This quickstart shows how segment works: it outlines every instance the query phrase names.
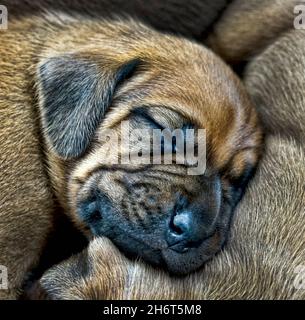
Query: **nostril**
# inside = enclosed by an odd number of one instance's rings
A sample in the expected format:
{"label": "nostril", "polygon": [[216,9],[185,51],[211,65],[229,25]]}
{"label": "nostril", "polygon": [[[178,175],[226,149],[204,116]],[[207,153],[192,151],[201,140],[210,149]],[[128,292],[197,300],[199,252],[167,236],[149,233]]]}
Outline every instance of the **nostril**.
{"label": "nostril", "polygon": [[101,213],[97,210],[96,210],[92,212],[90,220],[91,219],[93,221],[97,221],[101,219],[102,218]]}
{"label": "nostril", "polygon": [[180,236],[188,233],[190,228],[191,223],[189,214],[185,213],[181,214],[179,214],[174,216],[171,220],[170,225],[170,231],[174,234]]}
{"label": "nostril", "polygon": [[171,218],[166,239],[170,249],[180,253],[184,253],[189,250],[189,243],[192,237],[192,218],[190,212],[183,212],[175,215]]}
{"label": "nostril", "polygon": [[182,227],[181,229],[180,227],[175,225],[174,223],[174,219],[173,218],[170,222],[170,231],[175,234],[178,235],[182,235],[183,233]]}

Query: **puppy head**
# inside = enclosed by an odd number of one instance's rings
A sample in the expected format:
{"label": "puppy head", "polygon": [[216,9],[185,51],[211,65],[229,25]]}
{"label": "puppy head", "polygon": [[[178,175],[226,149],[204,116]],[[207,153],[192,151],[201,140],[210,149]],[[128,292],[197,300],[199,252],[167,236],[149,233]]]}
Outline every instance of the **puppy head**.
{"label": "puppy head", "polygon": [[[148,31],[143,27],[146,34],[138,38],[133,29],[131,39],[119,38],[102,41],[68,50],[61,48],[60,52],[49,54],[41,62],[38,69],[39,95],[43,126],[49,149],[49,164],[54,186],[61,203],[77,224],[90,236],[106,236],[128,255],[141,257],[152,264],[165,266],[170,272],[184,274],[195,270],[219,251],[226,239],[233,209],[240,198],[258,160],[261,142],[261,135],[255,112],[239,82],[226,65],[205,48],[185,40]],[[197,162],[189,158],[187,152],[189,143],[193,142],[192,154]],[[174,139],[167,139],[166,134],[178,130]],[[157,144],[160,155],[156,162],[154,150]],[[169,153],[172,157],[170,164],[164,159]],[[154,133],[157,129],[160,139],[154,140]],[[205,158],[207,163],[198,162]],[[206,135],[201,135],[203,128]]]}

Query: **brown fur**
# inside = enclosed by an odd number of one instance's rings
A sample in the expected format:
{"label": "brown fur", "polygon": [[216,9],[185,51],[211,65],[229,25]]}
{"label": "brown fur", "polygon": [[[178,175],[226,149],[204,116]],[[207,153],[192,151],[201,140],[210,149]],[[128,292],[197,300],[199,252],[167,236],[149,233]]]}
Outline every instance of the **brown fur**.
{"label": "brown fur", "polygon": [[270,43],[284,32],[293,28],[294,16],[294,8],[297,4],[301,4],[299,0],[234,0],[213,28],[213,32],[209,35],[208,42],[212,49],[227,61],[231,63],[238,63],[242,61],[247,61],[260,52]]}
{"label": "brown fur", "polygon": [[94,240],[86,251],[53,268],[45,274],[37,286],[31,293],[35,299],[37,293],[42,292],[51,299],[172,299],[305,299],[305,291],[295,289],[298,267],[305,264],[304,210],[305,204],[304,183],[305,179],[304,172],[304,131],[303,110],[304,60],[305,48],[303,31],[291,31],[278,39],[249,65],[245,74],[245,83],[260,113],[269,137],[266,142],[266,152],[257,174],[237,211],[228,248],[205,266],[202,270],[183,279],[171,278],[165,273],[138,262],[134,263],[123,257],[107,239]]}
{"label": "brown fur", "polygon": [[[238,178],[245,168],[245,162],[255,166],[258,159],[261,136],[255,113],[241,85],[228,68],[210,52],[193,43],[175,37],[162,35],[144,26],[131,21],[114,23],[94,21],[94,19],[82,19],[82,23],[69,17],[59,14],[52,14],[45,17],[29,17],[10,20],[9,30],[0,34],[1,40],[0,57],[1,87],[0,91],[1,129],[1,191],[0,264],[8,267],[10,290],[0,292],[2,298],[17,298],[26,272],[34,267],[41,252],[50,229],[56,207],[53,201],[53,191],[62,208],[75,219],[67,200],[67,179],[75,165],[75,161],[63,161],[55,153],[48,141],[46,145],[41,133],[36,87],[40,88],[36,75],[37,65],[50,57],[82,48],[82,58],[91,59],[99,64],[97,53],[109,61],[113,68],[130,59],[139,58],[146,63],[145,76],[140,76],[118,91],[115,102],[121,111],[111,113],[103,124],[104,128],[112,126],[124,117],[137,97],[123,104],[119,98],[134,88],[143,89],[143,80],[158,78],[153,92],[151,87],[142,91],[146,97],[145,103],[171,104],[185,116],[206,128],[211,133],[208,137],[210,152],[214,170],[226,169],[223,179]],[[75,179],[69,189],[75,192],[77,185],[96,164],[96,160],[90,160],[88,164],[75,171]],[[90,34],[96,45],[97,34],[102,44],[97,49],[87,46]],[[240,153],[236,146],[247,148],[247,152]],[[47,166],[51,182],[46,171],[44,152],[47,156]],[[37,95],[40,102],[44,97]]]}

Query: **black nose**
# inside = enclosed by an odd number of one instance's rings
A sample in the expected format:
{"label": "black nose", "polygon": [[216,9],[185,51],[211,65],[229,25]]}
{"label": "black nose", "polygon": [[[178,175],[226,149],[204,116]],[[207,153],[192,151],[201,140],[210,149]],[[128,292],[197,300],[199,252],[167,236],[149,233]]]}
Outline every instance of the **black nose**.
{"label": "black nose", "polygon": [[167,242],[170,248],[174,250],[182,253],[188,251],[189,248],[199,246],[205,238],[209,237],[213,233],[214,229],[212,221],[202,219],[202,217],[198,218],[198,213],[195,213],[190,210],[187,210],[173,216],[170,220],[167,233]]}

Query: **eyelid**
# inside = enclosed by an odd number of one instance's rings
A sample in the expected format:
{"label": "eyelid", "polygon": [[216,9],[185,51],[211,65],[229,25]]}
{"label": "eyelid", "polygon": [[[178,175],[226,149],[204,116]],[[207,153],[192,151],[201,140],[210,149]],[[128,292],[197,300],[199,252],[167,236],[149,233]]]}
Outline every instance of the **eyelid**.
{"label": "eyelid", "polygon": [[163,130],[166,128],[163,126],[153,118],[149,115],[147,114],[144,118],[150,123],[154,125],[156,128],[157,129]]}
{"label": "eyelid", "polygon": [[132,111],[132,114],[147,121],[150,124],[156,129],[165,130],[163,129],[167,129],[158,122],[151,116],[146,108],[142,107],[138,108],[137,108]]}
{"label": "eyelid", "polygon": [[176,127],[171,126],[171,124],[166,122],[169,120],[165,118],[162,124],[151,115],[150,109],[153,108],[162,108],[157,106],[153,107],[147,106],[139,106],[141,107],[137,107],[131,111],[131,114],[136,116],[145,120],[150,124],[152,124],[152,127],[162,130],[167,129],[171,130],[180,129],[184,130],[187,129],[194,129],[194,125],[184,119],[183,118],[182,120],[183,116],[172,110],[167,108],[168,107],[163,107],[164,110],[165,109],[170,110],[171,113],[176,113],[178,118],[179,117],[181,121],[180,126],[178,123]]}

